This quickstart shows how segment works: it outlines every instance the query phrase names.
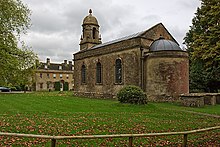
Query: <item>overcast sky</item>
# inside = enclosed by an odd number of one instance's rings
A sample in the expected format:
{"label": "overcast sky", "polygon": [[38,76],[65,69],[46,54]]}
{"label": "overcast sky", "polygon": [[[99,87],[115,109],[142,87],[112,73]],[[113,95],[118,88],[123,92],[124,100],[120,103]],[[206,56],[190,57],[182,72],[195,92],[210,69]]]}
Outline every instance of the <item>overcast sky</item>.
{"label": "overcast sky", "polygon": [[191,24],[192,19],[195,15],[196,10],[200,5],[200,0],[124,0],[23,0],[24,3],[28,5],[32,12],[31,21],[32,19],[32,26],[28,32],[23,38],[23,39],[28,45],[32,47],[33,51],[38,54],[40,61],[46,62],[45,61],[48,56],[52,62],[63,62],[63,60],[72,60],[73,56],[73,53],[79,51],[79,43],[82,32],[82,28],[81,27],[83,18],[88,15],[88,11],[91,7],[93,14],[98,20],[100,27],[100,32],[102,36],[102,42],[104,42],[112,40],[135,33],[146,30],[156,24],[162,22],[168,30],[174,37],[180,45],[183,43],[183,39]]}

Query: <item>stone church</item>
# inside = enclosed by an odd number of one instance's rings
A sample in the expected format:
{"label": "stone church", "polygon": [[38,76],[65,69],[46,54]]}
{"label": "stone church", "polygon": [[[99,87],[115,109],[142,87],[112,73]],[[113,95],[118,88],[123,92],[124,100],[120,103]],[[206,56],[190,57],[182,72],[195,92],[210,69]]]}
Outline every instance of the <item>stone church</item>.
{"label": "stone church", "polygon": [[88,15],[83,19],[82,30],[82,34],[80,44],[80,50],[74,54],[74,94],[76,95],[90,97],[114,98],[119,90],[126,85],[135,85],[141,87],[147,95],[149,100],[154,101],[160,101],[175,100],[179,94],[189,93],[189,73],[188,68],[189,64],[188,57],[188,53],[180,48],[177,42],[162,23],[157,24],[149,29],[105,43],[102,43],[99,30],[99,24],[97,20],[93,15],[91,8]]}

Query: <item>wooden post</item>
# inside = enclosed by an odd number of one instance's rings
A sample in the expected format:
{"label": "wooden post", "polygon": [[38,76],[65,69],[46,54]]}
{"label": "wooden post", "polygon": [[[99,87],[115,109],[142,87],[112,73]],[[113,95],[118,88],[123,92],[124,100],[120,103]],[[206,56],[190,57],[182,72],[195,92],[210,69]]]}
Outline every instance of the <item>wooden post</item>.
{"label": "wooden post", "polygon": [[56,145],[56,139],[51,139],[51,147],[55,147]]}
{"label": "wooden post", "polygon": [[129,137],[129,145],[127,146],[132,147],[133,141],[133,137]]}
{"label": "wooden post", "polygon": [[184,134],[183,147],[187,147],[187,134]]}

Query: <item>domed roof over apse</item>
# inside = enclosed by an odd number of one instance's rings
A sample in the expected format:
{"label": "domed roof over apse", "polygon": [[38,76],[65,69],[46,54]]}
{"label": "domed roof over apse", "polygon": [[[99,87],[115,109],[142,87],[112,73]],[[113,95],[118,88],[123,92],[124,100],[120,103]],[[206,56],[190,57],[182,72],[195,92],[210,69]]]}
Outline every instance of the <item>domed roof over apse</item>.
{"label": "domed roof over apse", "polygon": [[98,21],[97,20],[92,14],[92,10],[90,9],[89,11],[89,15],[84,18],[83,21],[83,25],[89,25],[93,24],[94,25],[98,25]]}
{"label": "domed roof over apse", "polygon": [[154,41],[151,45],[150,47],[150,51],[167,51],[165,50],[169,51],[173,51],[171,50],[176,51],[185,51],[181,49],[178,45],[178,44],[170,40],[167,40],[162,37],[158,38],[160,39]]}

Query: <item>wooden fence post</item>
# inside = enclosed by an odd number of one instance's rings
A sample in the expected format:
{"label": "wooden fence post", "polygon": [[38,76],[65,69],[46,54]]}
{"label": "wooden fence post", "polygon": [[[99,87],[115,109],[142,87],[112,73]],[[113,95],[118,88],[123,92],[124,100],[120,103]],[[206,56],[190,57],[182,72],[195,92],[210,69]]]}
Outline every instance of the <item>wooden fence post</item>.
{"label": "wooden fence post", "polygon": [[187,134],[184,134],[183,147],[187,147]]}
{"label": "wooden fence post", "polygon": [[127,146],[132,147],[133,145],[133,137],[129,137],[129,145]]}
{"label": "wooden fence post", "polygon": [[56,139],[51,139],[51,147],[55,147],[56,145]]}

